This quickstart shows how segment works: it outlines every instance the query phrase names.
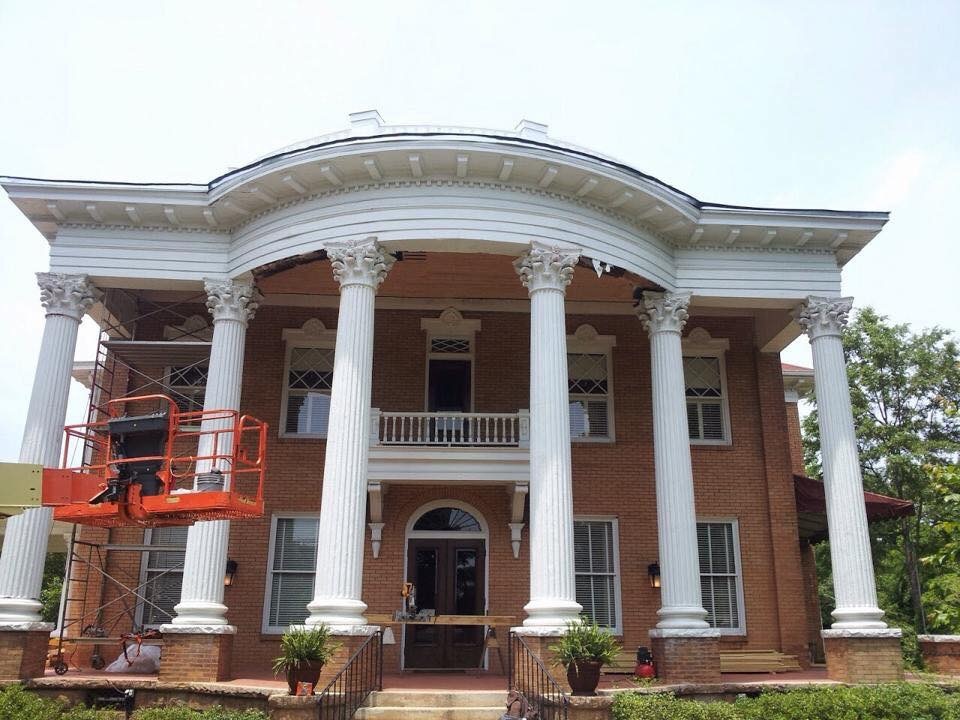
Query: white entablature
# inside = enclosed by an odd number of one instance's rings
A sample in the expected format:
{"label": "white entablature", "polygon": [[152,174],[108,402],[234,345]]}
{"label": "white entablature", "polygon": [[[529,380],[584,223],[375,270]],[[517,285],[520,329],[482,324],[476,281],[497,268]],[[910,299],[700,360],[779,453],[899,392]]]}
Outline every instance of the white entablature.
{"label": "white entablature", "polygon": [[[143,277],[146,266],[154,278],[196,282],[204,276],[236,276],[266,262],[323,248],[328,243],[375,234],[386,247],[446,245],[455,238],[459,250],[514,254],[532,238],[583,247],[585,255],[642,274],[667,289],[724,295],[721,287],[699,286],[703,260],[729,265],[762,265],[764,258],[804,274],[820,273],[820,285],[787,290],[786,297],[838,291],[839,268],[877,234],[887,220],[887,213],[749,208],[705,203],[612,158],[549,137],[545,125],[523,120],[513,132],[450,127],[386,125],[375,111],[352,114],[351,129],[291,146],[203,184],[145,184],[55,181],[10,177],[0,179],[9,196],[52,243],[52,269],[88,273],[95,278]],[[127,262],[110,257],[119,244],[125,246]],[[757,277],[753,296],[759,296],[764,278]]]}

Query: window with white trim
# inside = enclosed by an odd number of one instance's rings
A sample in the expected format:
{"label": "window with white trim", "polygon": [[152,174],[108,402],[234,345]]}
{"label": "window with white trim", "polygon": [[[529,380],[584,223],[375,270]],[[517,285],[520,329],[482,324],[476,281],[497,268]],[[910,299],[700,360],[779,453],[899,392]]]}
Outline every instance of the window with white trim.
{"label": "window with white trim", "polygon": [[[171,621],[175,614],[174,608],[180,601],[185,550],[152,550],[145,553],[141,572],[142,594],[145,599],[138,604],[140,626],[155,628]],[[184,526],[156,527],[145,532],[144,545],[166,547],[186,547],[188,527]]]}
{"label": "window with white trim", "polygon": [[167,393],[174,401],[181,412],[191,412],[203,410],[205,391],[208,380],[208,367],[204,365],[193,364],[185,366],[174,366],[168,368],[166,378],[166,387]]}
{"label": "window with white trim", "polygon": [[744,630],[742,573],[740,559],[737,522],[732,521],[697,522],[697,533],[701,589],[703,606],[708,612],[707,621],[710,625],[725,634],[742,634]]}
{"label": "window with white trim", "polygon": [[719,356],[683,356],[683,363],[689,438],[693,441],[723,442],[728,439],[726,404],[722,362]]}
{"label": "window with white trim", "polygon": [[570,417],[570,431],[572,439],[597,438],[611,438],[609,379],[609,356],[605,353],[570,353],[567,355]]}
{"label": "window with white trim", "polygon": [[316,565],[318,533],[318,518],[314,516],[292,516],[288,517],[275,517],[271,534],[263,627],[264,632],[284,631],[291,625],[302,624],[308,616],[307,604],[313,599]]}
{"label": "window with white trim", "polygon": [[620,632],[620,610],[616,521],[612,519],[574,519],[574,547],[576,600],[583,608],[584,615],[601,626]]}
{"label": "window with white trim", "polygon": [[294,346],[290,348],[287,370],[285,430],[286,434],[298,434],[326,436],[328,428],[330,397],[332,386],[334,362],[334,349],[330,348]]}

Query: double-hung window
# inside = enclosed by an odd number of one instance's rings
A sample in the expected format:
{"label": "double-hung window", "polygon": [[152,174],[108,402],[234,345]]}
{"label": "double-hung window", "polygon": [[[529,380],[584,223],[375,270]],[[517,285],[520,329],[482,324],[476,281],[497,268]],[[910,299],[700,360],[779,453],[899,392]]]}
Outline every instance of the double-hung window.
{"label": "double-hung window", "polygon": [[725,353],[729,348],[729,341],[724,338],[714,339],[704,328],[695,328],[683,341],[683,366],[689,438],[692,444],[728,444],[731,438],[725,371]]}
{"label": "double-hung window", "polygon": [[271,533],[263,627],[263,632],[282,632],[292,625],[302,624],[309,614],[306,606],[313,598],[316,567],[318,520],[316,516],[292,516],[288,517],[275,517]]}
{"label": "double-hung window", "polygon": [[282,408],[282,434],[290,436],[327,437],[334,366],[334,347],[335,331],[328,331],[319,320],[308,320],[301,329],[288,329],[283,331],[283,338],[286,344],[286,356]]}
{"label": "double-hung window", "polygon": [[141,568],[141,586],[140,594],[145,598],[138,603],[140,625],[146,627],[157,627],[171,621],[174,615],[174,608],[180,601],[183,574],[184,550],[175,548],[185,548],[188,528],[183,526],[153,528],[146,531],[145,544],[160,548],[145,553]]}
{"label": "double-hung window", "polygon": [[743,603],[742,575],[738,536],[738,526],[736,521],[702,521],[697,523],[697,533],[701,589],[703,606],[708,612],[707,621],[712,627],[720,630],[722,634],[743,634],[745,630]]}
{"label": "double-hung window", "polygon": [[612,519],[574,519],[574,545],[576,600],[583,608],[583,614],[599,625],[619,634],[621,628],[620,615],[617,534],[616,521]]}
{"label": "double-hung window", "polygon": [[203,410],[205,391],[208,378],[208,369],[207,365],[192,364],[192,365],[168,367],[166,385],[167,392],[177,405],[181,412],[191,412]]}
{"label": "double-hung window", "polygon": [[597,440],[612,440],[614,436],[613,421],[613,396],[611,362],[611,352],[616,343],[613,336],[599,336],[593,326],[583,325],[567,340],[568,350],[567,360],[568,370],[569,416],[571,439],[580,441]]}

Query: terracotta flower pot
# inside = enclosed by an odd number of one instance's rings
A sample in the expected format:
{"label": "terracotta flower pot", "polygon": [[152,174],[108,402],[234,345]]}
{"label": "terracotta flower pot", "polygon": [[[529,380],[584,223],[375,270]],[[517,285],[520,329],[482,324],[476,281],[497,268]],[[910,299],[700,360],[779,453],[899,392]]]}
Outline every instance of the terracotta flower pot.
{"label": "terracotta flower pot", "polygon": [[290,694],[296,695],[298,683],[308,683],[312,684],[315,690],[324,665],[325,664],[321,662],[308,661],[301,664],[298,668],[288,670],[286,676]]}
{"label": "terracotta flower pot", "polygon": [[599,683],[602,662],[590,660],[582,660],[571,664],[567,669],[567,679],[574,696],[593,696]]}

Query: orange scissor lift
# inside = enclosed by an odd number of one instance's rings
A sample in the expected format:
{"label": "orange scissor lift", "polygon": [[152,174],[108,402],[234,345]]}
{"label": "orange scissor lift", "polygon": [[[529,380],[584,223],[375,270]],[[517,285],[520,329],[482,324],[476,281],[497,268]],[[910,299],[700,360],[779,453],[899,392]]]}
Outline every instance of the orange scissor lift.
{"label": "orange scissor lift", "polygon": [[[62,469],[42,469],[41,503],[54,509],[54,520],[102,528],[125,527],[153,528],[188,525],[201,520],[262,518],[267,423],[232,410],[181,411],[169,395],[155,394],[113,399],[106,404],[106,419],[66,427]],[[129,639],[135,637],[139,654],[141,632],[112,637],[123,618],[136,623],[136,603],[155,605],[147,594],[149,582],[116,577],[106,570],[106,552],[130,550],[136,552],[163,550],[149,546],[100,545],[79,540],[74,532],[67,563],[65,592],[54,666],[57,674],[63,674],[80,646],[93,645],[92,665],[95,670],[105,666],[99,647],[119,642],[126,656]],[[88,610],[86,592],[99,577],[121,592],[120,596]],[[108,623],[103,613],[119,609],[123,611]],[[79,466],[70,466],[69,459],[81,453],[83,460]],[[159,410],[142,412],[159,402]]]}
{"label": "orange scissor lift", "polygon": [[[114,399],[107,403],[108,417],[104,420],[66,427],[63,468],[43,470],[42,505],[53,507],[55,520],[100,527],[189,525],[197,521],[262,517],[267,423],[233,410],[180,411],[176,403],[166,395],[157,394]],[[162,407],[158,411],[137,414],[134,408],[159,401]],[[78,448],[82,448],[84,459],[82,465],[70,468],[68,458],[75,456]]]}

